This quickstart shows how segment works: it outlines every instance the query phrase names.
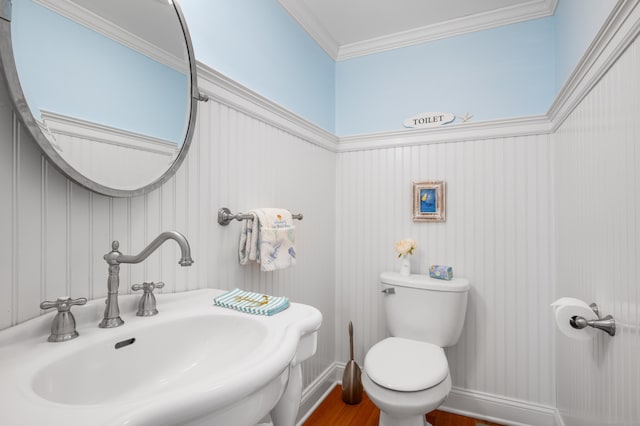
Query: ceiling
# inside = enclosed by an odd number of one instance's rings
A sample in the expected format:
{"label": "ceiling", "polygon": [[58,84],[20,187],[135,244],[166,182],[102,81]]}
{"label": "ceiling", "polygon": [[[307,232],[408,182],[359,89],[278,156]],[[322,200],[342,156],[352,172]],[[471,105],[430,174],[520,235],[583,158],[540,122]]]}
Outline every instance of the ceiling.
{"label": "ceiling", "polygon": [[287,11],[316,41],[333,59],[340,60],[456,35],[541,17],[553,15],[558,0],[369,0],[278,0]]}

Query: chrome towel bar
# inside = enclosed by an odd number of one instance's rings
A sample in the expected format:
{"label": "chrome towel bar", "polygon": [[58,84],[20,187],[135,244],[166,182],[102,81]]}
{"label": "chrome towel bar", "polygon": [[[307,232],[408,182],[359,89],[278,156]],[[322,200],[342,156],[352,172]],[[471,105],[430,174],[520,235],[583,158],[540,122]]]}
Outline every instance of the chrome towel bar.
{"label": "chrome towel bar", "polygon": [[[225,226],[229,224],[233,219],[240,221],[254,218],[252,214],[245,214],[241,213],[233,214],[231,212],[228,208],[224,207],[218,210],[218,224]],[[303,214],[293,214],[292,217],[293,219],[302,220],[303,218]]]}

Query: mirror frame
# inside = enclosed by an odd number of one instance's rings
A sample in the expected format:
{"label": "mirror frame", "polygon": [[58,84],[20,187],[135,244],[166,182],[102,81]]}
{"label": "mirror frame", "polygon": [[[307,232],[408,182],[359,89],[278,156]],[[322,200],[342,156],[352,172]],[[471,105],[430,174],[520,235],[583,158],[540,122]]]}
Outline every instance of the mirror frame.
{"label": "mirror frame", "polygon": [[158,179],[143,187],[132,190],[117,189],[105,186],[86,177],[71,166],[52,146],[50,142],[43,133],[32,114],[21,86],[14,58],[11,34],[11,15],[12,7],[11,0],[0,0],[0,65],[4,72],[4,78],[16,112],[23,123],[36,142],[41,151],[55,168],[68,178],[90,190],[110,197],[132,197],[146,194],[158,188],[175,174],[187,155],[194,134],[197,112],[197,104],[200,97],[197,82],[196,63],[190,34],[183,14],[177,0],[171,1],[176,13],[185,38],[189,63],[191,82],[191,106],[189,120],[184,142],[180,151],[174,162]]}

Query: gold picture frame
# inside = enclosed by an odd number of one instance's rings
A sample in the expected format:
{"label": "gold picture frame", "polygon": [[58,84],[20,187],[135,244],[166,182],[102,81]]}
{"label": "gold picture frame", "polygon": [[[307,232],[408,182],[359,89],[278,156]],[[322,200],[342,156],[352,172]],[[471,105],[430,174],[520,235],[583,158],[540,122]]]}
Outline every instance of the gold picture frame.
{"label": "gold picture frame", "polygon": [[439,181],[433,181],[413,182],[413,222],[427,221],[432,222],[443,222],[446,218],[446,185],[444,180]]}

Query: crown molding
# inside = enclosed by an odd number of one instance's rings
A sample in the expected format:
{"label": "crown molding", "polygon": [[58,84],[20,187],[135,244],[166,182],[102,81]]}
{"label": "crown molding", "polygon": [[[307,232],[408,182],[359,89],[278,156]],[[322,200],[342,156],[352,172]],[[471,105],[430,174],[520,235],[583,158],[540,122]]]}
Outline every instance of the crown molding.
{"label": "crown molding", "polygon": [[557,130],[573,111],[597,84],[640,33],[640,0],[618,0],[609,16],[570,76],[561,89],[546,114],[553,123],[552,131]]}
{"label": "crown molding", "polygon": [[555,11],[558,0],[531,0],[525,3],[435,24],[358,42],[343,45],[339,45],[306,6],[304,2],[296,0],[278,0],[282,6],[331,58],[337,61],[436,40],[449,37],[552,15]]}
{"label": "crown molding", "polygon": [[62,2],[58,0],[33,0],[38,4],[48,9],[106,37],[181,73],[185,74],[189,74],[189,68],[185,60],[181,59],[156,45],[132,33],[121,27],[82,7],[71,1]]}
{"label": "crown molding", "polygon": [[532,0],[525,3],[447,21],[385,36],[359,42],[347,44],[340,46],[336,60],[342,60],[418,44],[492,28],[553,15],[557,4],[557,0]]}
{"label": "crown molding", "polygon": [[338,56],[339,46],[330,34],[311,12],[303,1],[295,0],[277,0],[280,4],[289,14],[309,35],[331,58],[335,61]]}

